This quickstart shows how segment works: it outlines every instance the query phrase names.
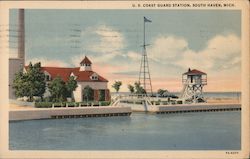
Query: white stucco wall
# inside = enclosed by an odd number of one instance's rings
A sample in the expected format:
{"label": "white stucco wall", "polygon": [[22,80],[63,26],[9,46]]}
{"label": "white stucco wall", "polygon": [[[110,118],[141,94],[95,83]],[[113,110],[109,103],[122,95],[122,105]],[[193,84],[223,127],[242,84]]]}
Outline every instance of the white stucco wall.
{"label": "white stucco wall", "polygon": [[96,90],[103,89],[107,89],[107,82],[78,82],[78,86],[74,92],[73,91],[73,96],[76,102],[81,102],[82,100],[82,89],[88,85],[89,86],[93,89],[98,89]]}
{"label": "white stucco wall", "polygon": [[87,66],[83,65],[85,66],[80,66],[80,71],[92,71],[92,67],[91,66]]}
{"label": "white stucco wall", "polygon": [[49,91],[49,88],[46,86],[45,92],[43,97],[49,97],[51,95]]}
{"label": "white stucco wall", "polygon": [[81,84],[78,83],[77,86],[78,86],[74,92],[73,93],[73,98],[74,98],[76,102],[81,102],[82,100],[82,88]]}
{"label": "white stucco wall", "polygon": [[[74,98],[76,102],[81,102],[82,100],[82,89],[88,85],[93,89],[107,89],[107,82],[78,82],[77,85],[78,86],[74,92],[73,90],[73,98]],[[46,90],[44,94],[44,97],[49,97],[50,95],[50,93],[47,86],[46,89]]]}
{"label": "white stucco wall", "polygon": [[80,84],[83,90],[85,86],[86,88],[87,85],[91,87],[93,89],[107,89],[107,82],[78,82],[79,86]]}

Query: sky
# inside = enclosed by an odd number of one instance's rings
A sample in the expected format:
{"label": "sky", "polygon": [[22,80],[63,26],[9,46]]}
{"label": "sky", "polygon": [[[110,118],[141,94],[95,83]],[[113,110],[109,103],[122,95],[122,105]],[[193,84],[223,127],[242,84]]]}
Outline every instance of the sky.
{"label": "sky", "polygon": [[[127,85],[138,81],[142,51],[143,37],[143,17],[150,19],[153,23],[146,23],[146,43],[149,44],[147,51],[153,90],[164,89],[174,92],[181,91],[182,87],[181,79],[182,73],[187,72],[188,68],[200,70],[207,73],[208,79],[208,85],[203,89],[210,92],[219,91],[240,91],[241,59],[241,12],[237,10],[85,10],[63,10],[27,9],[25,12],[25,41],[26,65],[30,62],[41,62],[43,66],[72,67],[78,67],[80,62],[86,54],[92,62],[92,66],[93,70],[104,77],[109,80],[109,88],[114,91],[111,85],[117,80],[122,81],[121,91],[128,91]],[[17,10],[13,9],[10,12],[10,23],[11,35],[15,35],[15,31],[17,22]],[[10,56],[16,56],[16,46],[15,37],[10,38]]]}

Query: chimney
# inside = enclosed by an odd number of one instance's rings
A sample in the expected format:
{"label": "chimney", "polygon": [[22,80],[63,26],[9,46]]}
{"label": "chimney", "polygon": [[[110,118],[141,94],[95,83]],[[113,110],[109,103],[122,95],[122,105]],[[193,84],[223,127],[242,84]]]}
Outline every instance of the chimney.
{"label": "chimney", "polygon": [[23,58],[21,59],[25,60],[25,20],[24,9],[19,9],[18,12],[18,58]]}

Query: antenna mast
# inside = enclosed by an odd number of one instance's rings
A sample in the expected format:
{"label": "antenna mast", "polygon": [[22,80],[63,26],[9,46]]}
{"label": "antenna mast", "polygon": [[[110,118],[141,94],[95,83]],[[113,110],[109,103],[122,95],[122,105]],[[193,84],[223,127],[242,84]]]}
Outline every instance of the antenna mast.
{"label": "antenna mast", "polygon": [[150,74],[148,61],[146,49],[146,46],[148,46],[148,44],[146,44],[145,33],[146,32],[145,29],[145,23],[148,22],[152,22],[152,21],[148,19],[145,17],[144,16],[143,31],[143,43],[142,48],[143,46],[142,55],[140,69],[139,77],[139,81],[140,83],[143,87],[147,94],[152,93],[150,94],[154,93],[152,91],[152,87]]}

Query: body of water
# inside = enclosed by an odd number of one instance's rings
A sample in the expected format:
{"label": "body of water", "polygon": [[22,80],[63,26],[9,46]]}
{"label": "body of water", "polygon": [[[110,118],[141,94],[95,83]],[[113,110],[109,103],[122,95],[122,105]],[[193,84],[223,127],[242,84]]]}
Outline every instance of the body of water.
{"label": "body of water", "polygon": [[241,150],[241,111],[225,111],[223,112],[205,112],[193,113],[171,114],[156,114],[134,113],[129,117],[110,117],[88,118],[37,120],[10,122],[9,129],[10,134],[9,135],[10,139],[9,146],[11,150]]}

